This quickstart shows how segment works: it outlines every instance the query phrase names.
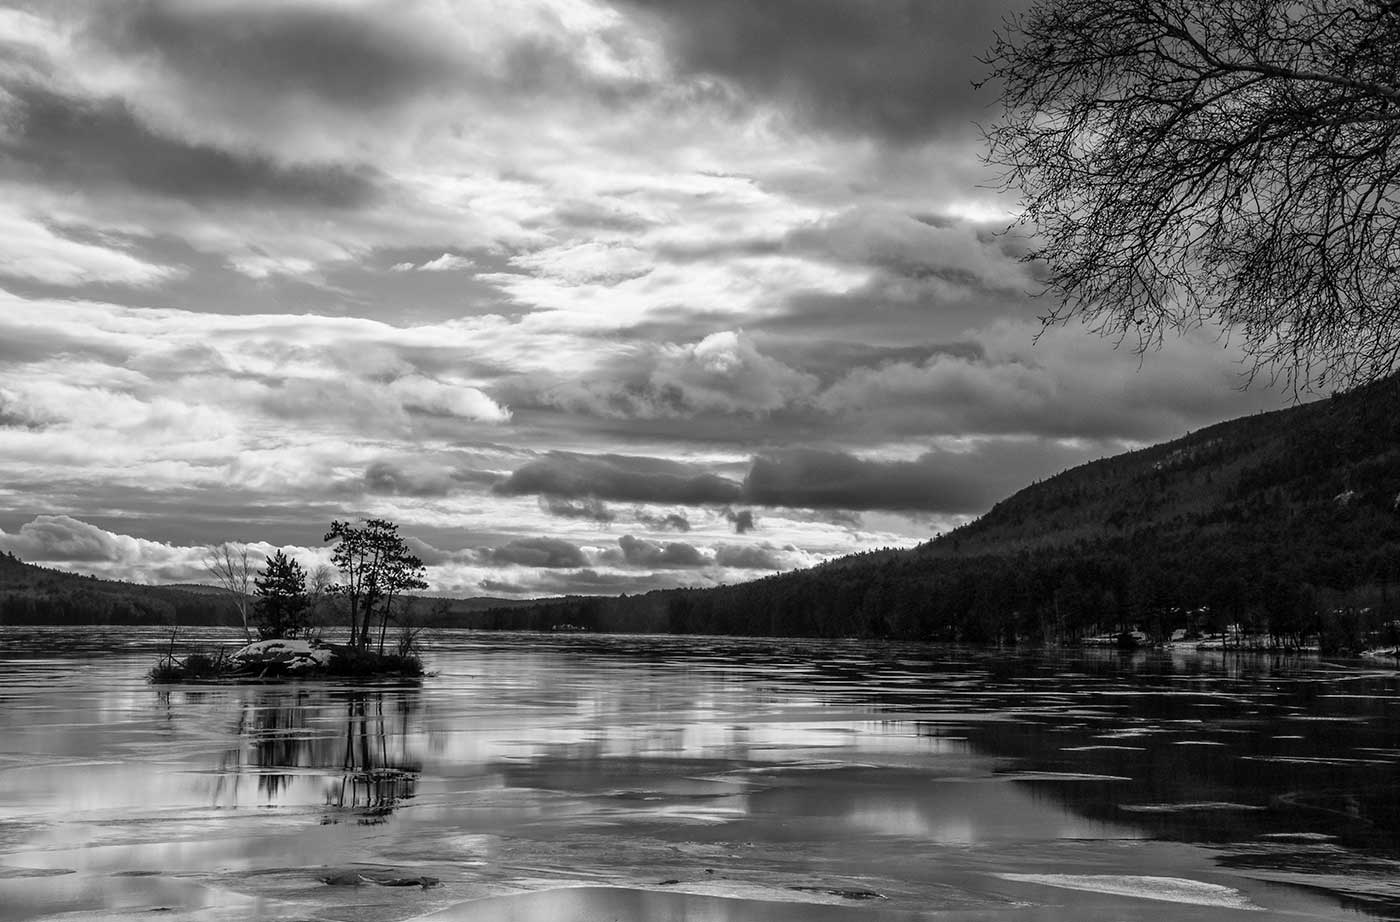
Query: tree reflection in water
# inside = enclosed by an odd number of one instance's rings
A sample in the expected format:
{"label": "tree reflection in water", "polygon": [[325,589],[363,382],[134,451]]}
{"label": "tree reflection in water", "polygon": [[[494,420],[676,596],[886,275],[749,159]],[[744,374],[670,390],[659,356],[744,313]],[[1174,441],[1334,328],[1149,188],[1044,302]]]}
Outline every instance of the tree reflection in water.
{"label": "tree reflection in water", "polygon": [[[327,806],[358,811],[362,824],[384,821],[400,801],[414,796],[422,763],[410,759],[406,752],[407,722],[410,715],[410,699],[397,696],[395,712],[387,718],[397,731],[390,734],[386,721],[383,693],[353,695],[348,699],[344,741],[344,753],[339,784],[327,792]],[[395,742],[395,751],[390,751],[390,738]]]}
{"label": "tree reflection in water", "polygon": [[215,804],[239,805],[244,778],[255,777],[259,803],[268,806],[309,806],[318,801],[328,810],[321,822],[336,823],[347,813],[356,816],[361,824],[382,823],[402,801],[415,796],[422,765],[409,751],[413,723],[420,708],[416,690],[364,691],[301,689],[294,692],[257,690],[241,701],[233,733],[237,744],[223,752],[214,797]]}

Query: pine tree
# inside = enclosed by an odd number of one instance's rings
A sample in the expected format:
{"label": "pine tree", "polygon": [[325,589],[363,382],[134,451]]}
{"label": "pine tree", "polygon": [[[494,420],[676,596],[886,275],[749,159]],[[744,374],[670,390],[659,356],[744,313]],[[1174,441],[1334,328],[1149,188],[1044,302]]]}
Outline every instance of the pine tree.
{"label": "pine tree", "polygon": [[268,561],[261,574],[254,579],[259,634],[262,639],[295,637],[306,627],[307,601],[305,584],[306,573],[299,563],[278,550]]}

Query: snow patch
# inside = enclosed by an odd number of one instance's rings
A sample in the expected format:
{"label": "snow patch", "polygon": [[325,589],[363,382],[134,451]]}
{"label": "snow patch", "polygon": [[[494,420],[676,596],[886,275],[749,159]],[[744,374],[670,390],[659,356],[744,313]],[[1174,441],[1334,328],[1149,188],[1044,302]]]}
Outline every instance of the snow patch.
{"label": "snow patch", "polygon": [[241,664],[275,663],[292,672],[328,665],[334,655],[330,648],[314,645],[305,639],[269,639],[248,644],[233,653],[230,659]]}
{"label": "snow patch", "polygon": [[1159,901],[1255,911],[1263,910],[1233,888],[1189,879],[1146,876],[1033,874],[1000,873],[994,876],[1016,882]]}

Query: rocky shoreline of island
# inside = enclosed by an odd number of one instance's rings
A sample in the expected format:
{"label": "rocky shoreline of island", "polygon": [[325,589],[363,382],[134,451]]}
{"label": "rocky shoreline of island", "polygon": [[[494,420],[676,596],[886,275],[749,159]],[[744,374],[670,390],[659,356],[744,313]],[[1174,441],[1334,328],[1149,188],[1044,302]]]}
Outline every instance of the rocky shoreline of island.
{"label": "rocky shoreline of island", "polygon": [[294,638],[272,638],[249,643],[234,650],[197,651],[178,656],[170,649],[150,671],[147,679],[153,684],[208,684],[273,682],[343,678],[418,681],[424,673],[421,657],[413,653],[382,652],[350,645],[329,643],[316,639]]}

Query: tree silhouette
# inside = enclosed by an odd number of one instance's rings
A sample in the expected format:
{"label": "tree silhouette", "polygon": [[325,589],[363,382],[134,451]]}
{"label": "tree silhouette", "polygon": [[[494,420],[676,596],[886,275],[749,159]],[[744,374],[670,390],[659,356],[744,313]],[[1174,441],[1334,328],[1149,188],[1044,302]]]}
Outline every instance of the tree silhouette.
{"label": "tree silhouette", "polygon": [[1003,115],[986,131],[989,163],[1003,167],[1006,188],[1020,192],[1022,223],[1036,234],[1030,260],[1044,264],[1048,292],[1059,302],[1041,319],[1054,324],[1074,318],[1143,350],[1160,343],[1165,332],[1216,324],[1240,340],[1254,367],[1301,389],[1356,385],[1393,371],[1400,346],[1400,4],[1388,0],[1041,0],[1010,22],[988,53],[989,80],[1000,86]]}
{"label": "tree silhouette", "polygon": [[334,587],[336,592],[346,598],[350,625],[351,644],[361,648],[369,647],[370,628],[377,613],[380,620],[379,636],[381,649],[394,602],[409,591],[426,588],[422,561],[410,552],[395,523],[381,519],[369,519],[359,526],[334,520],[324,540],[338,542],[331,557],[343,580]]}
{"label": "tree silhouette", "polygon": [[294,637],[303,630],[308,607],[305,571],[297,561],[287,557],[280,548],[269,558],[262,572],[254,580],[259,636],[264,639],[273,638]]}

